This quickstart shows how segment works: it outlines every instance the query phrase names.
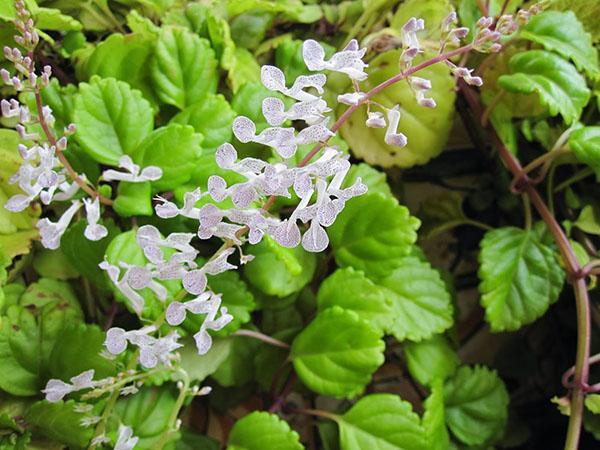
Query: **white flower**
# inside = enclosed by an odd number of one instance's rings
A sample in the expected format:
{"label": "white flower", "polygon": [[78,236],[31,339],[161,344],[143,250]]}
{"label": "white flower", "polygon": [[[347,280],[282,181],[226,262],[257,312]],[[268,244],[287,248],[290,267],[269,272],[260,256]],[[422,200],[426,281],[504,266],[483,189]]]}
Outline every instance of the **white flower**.
{"label": "white flower", "polygon": [[425,96],[428,91],[432,88],[431,82],[430,80],[418,77],[409,77],[408,81],[411,87],[416,91],[416,95],[417,103],[421,106],[432,108],[436,107],[436,103],[434,99]]}
{"label": "white flower", "polygon": [[133,450],[137,444],[139,439],[138,437],[133,436],[133,432],[132,428],[121,424],[119,426],[117,440],[114,447],[114,450]]}
{"label": "white flower", "polygon": [[365,80],[368,76],[364,69],[369,66],[363,62],[362,59],[366,52],[366,48],[359,49],[358,43],[355,39],[351,40],[343,50],[334,54],[328,61],[325,61],[325,51],[321,45],[315,40],[310,39],[303,42],[303,58],[308,69],[312,71],[329,70],[343,73],[353,80],[360,81]]}
{"label": "white flower", "polygon": [[95,383],[93,380],[94,370],[90,369],[70,379],[71,383],[66,383],[58,379],[50,379],[42,392],[46,394],[46,400],[50,402],[56,402],[62,399],[66,395],[72,392],[94,387]]}
{"label": "white flower", "polygon": [[350,105],[357,105],[361,102],[366,98],[366,93],[360,92],[354,92],[342,94],[337,97],[338,102],[343,104]]}
{"label": "white flower", "polygon": [[81,203],[78,201],[73,201],[71,206],[64,213],[56,223],[51,222],[48,218],[43,218],[36,223],[40,234],[42,245],[46,248],[56,250],[60,245],[60,240],[70,223],[77,210],[81,207]]}
{"label": "white flower", "polygon": [[404,68],[408,68],[412,64],[412,60],[420,53],[422,52],[419,41],[418,42],[417,32],[424,29],[424,20],[411,17],[401,29],[401,39],[403,47],[403,51],[400,59]]}
{"label": "white flower", "polygon": [[129,155],[123,155],[119,160],[118,166],[126,170],[128,172],[122,172],[111,169],[104,171],[101,177],[106,181],[125,181],[134,183],[136,182],[155,181],[161,178],[163,170],[156,166],[148,166],[140,171],[140,166],[134,163]]}
{"label": "white flower", "polygon": [[385,128],[386,126],[386,122],[382,113],[377,111],[375,112],[370,112],[369,111],[367,121],[366,119],[365,124],[367,127],[376,128]]}
{"label": "white flower", "polygon": [[108,232],[105,226],[98,224],[100,217],[100,205],[99,198],[97,197],[92,200],[85,198],[83,201],[85,206],[88,224],[84,230],[84,234],[87,239],[94,241],[98,241],[107,236]]}
{"label": "white flower", "polygon": [[389,124],[385,134],[385,138],[384,139],[387,144],[402,147],[406,146],[407,142],[406,136],[402,133],[398,133],[397,129],[399,124],[400,116],[399,105],[396,105],[395,107],[387,111],[388,120]]}
{"label": "white flower", "polygon": [[314,88],[320,96],[323,92],[323,87],[326,82],[326,76],[322,74],[308,75],[304,75],[298,76],[294,82],[292,87],[288,89],[286,85],[285,75],[280,69],[274,66],[264,65],[261,69],[261,80],[263,84],[267,89],[278,92],[302,102],[316,100],[320,97],[306,91],[307,88]]}

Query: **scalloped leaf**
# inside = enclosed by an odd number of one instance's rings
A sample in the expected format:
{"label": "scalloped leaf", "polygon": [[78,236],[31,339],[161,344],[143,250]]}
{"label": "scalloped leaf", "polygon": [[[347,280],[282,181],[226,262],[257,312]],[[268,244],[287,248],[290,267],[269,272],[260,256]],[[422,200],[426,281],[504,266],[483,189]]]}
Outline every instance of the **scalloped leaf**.
{"label": "scalloped leaf", "polygon": [[397,263],[396,268],[388,275],[378,280],[378,285],[385,288],[385,295],[392,300],[393,322],[387,331],[400,341],[408,339],[417,342],[431,337],[448,329],[453,323],[453,309],[450,295],[444,282],[437,271],[426,261],[414,256],[409,256],[400,259]]}
{"label": "scalloped leaf", "polygon": [[582,163],[586,164],[592,168],[596,174],[596,179],[600,181],[600,126],[592,126],[580,128],[572,132],[569,139],[569,145],[578,160]]}
{"label": "scalloped leaf", "polygon": [[218,81],[217,66],[217,61],[208,41],[183,28],[163,27],[156,43],[155,52],[150,71],[156,93],[163,102],[182,109],[202,100],[210,93],[215,93]]}
{"label": "scalloped leaf", "polygon": [[299,441],[299,434],[293,431],[287,423],[276,415],[266,412],[256,411],[249,414],[237,421],[231,430],[229,437],[227,450],[263,450],[267,449],[288,450],[301,450],[305,448]]}
{"label": "scalloped leaf", "polygon": [[297,374],[304,384],[315,392],[340,398],[345,397],[350,398],[359,394],[370,380],[373,373],[384,361],[383,353],[385,346],[380,332],[366,322],[360,319],[356,313],[335,306],[322,312],[294,339],[290,356]]}
{"label": "scalloped leaf", "polygon": [[[366,105],[359,108],[341,128],[341,133],[356,156],[373,165],[408,167],[419,164],[424,164],[441,152],[447,140],[453,122],[455,97],[454,80],[445,64],[435,64],[419,72],[418,76],[431,80],[432,86],[429,96],[435,99],[437,106],[433,108],[423,107],[417,104],[414,92],[406,81],[401,81],[387,88],[379,94],[373,97],[373,100],[389,108],[397,104],[401,105],[401,117],[398,128],[407,136],[408,144],[402,148],[388,145],[384,141],[385,129],[377,129],[365,127]],[[362,83],[362,87],[365,92],[398,73],[398,62],[401,50],[392,50],[379,55],[369,63],[369,78]],[[338,109],[338,116],[345,110],[345,106],[341,105]]]}
{"label": "scalloped leaf", "polygon": [[463,366],[444,384],[444,402],[446,410],[446,423],[454,436],[462,442],[468,445],[482,445],[500,437],[507,422],[509,397],[503,382],[498,376],[496,372],[480,366],[473,367]]}
{"label": "scalloped leaf", "polygon": [[142,97],[142,93],[130,87],[127,83],[111,78],[92,77],[89,83],[81,83],[74,102],[73,120],[77,125],[76,140],[87,153],[99,163],[117,166],[120,156],[131,153],[145,137],[149,135],[153,128],[153,112],[150,103]]}
{"label": "scalloped leaf", "polygon": [[411,404],[402,400],[399,396],[390,394],[371,394],[362,398],[343,415],[336,418],[340,431],[340,442],[342,450],[384,449],[389,450],[423,450],[427,448],[425,432],[421,426],[419,416],[413,412]]}
{"label": "scalloped leaf", "polygon": [[554,116],[560,114],[568,125],[580,118],[584,106],[590,100],[590,91],[587,87],[585,79],[574,66],[556,54],[542,50],[531,50],[515,54],[510,60],[509,65],[512,75],[503,75],[498,78],[498,83],[501,87],[510,92],[529,94],[534,92],[538,94],[541,103],[547,107],[550,115]]}
{"label": "scalloped leaf", "polygon": [[542,45],[547,50],[554,51],[567,59],[571,59],[579,70],[584,70],[591,78],[595,78],[599,73],[598,62],[598,54],[592,43],[591,35],[585,31],[584,27],[573,12],[546,11],[532,17],[528,24],[524,26],[519,36]]}
{"label": "scalloped leaf", "polygon": [[533,232],[513,227],[505,227],[487,232],[480,244],[481,251],[479,256],[480,266],[479,270],[481,302],[486,311],[485,316],[493,331],[515,330],[526,324],[531,323],[544,314],[550,304],[557,300],[563,285],[565,275],[551,247],[540,241]]}
{"label": "scalloped leaf", "polygon": [[443,380],[450,376],[454,373],[460,362],[457,353],[450,345],[447,338],[442,335],[435,335],[430,339],[420,342],[407,342],[404,346],[404,351],[408,368],[411,376],[423,385],[430,386],[437,380]]}
{"label": "scalloped leaf", "polygon": [[407,208],[399,204],[395,198],[386,196],[381,193],[369,193],[349,201],[334,223],[328,230],[336,261],[340,267],[352,266],[356,269],[362,270],[368,275],[382,276],[394,269],[404,256],[408,255],[417,237],[416,231],[420,224],[419,220],[411,216]]}

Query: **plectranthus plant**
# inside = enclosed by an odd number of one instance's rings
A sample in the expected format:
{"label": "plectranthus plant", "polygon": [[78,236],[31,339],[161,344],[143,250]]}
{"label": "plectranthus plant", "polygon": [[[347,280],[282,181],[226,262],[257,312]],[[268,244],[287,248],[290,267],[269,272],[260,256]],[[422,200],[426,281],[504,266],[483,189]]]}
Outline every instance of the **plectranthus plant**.
{"label": "plectranthus plant", "polygon": [[[477,333],[485,320],[491,331],[512,331],[534,322],[557,300],[567,274],[575,289],[581,320],[577,364],[563,374],[566,395],[553,400],[569,418],[566,448],[576,449],[582,424],[597,434],[597,386],[589,384],[589,330],[585,333],[584,280],[597,274],[598,260],[576,261],[594,242],[575,246],[576,228],[593,234],[592,211],[565,220],[568,239],[534,188],[571,155],[595,169],[596,127],[581,123],[598,115],[592,107],[582,114],[591,94],[583,75],[598,80],[597,52],[574,12],[544,11],[544,5],[519,2],[460,2],[407,0],[403,2],[223,1],[41,2],[18,0],[0,8],[0,19],[15,42],[3,48],[0,147],[0,391],[0,419],[0,448],[181,449],[407,449],[490,448],[525,444],[517,413],[509,415],[509,391],[497,372],[476,362],[461,340]],[[447,144],[486,148],[485,132],[514,178],[488,176],[483,187],[467,187],[427,199],[409,184],[452,169],[433,167]],[[476,268],[482,311],[463,312],[462,291],[472,288],[462,271]],[[521,167],[517,133],[549,151]],[[523,228],[509,221],[519,217],[514,202],[488,194],[493,183],[523,197]],[[432,258],[429,239],[455,231],[457,240]],[[568,207],[583,204],[570,186],[589,175],[575,173],[555,189],[569,189]],[[502,224],[491,211],[496,200],[500,208],[512,208]],[[476,238],[482,242],[478,268],[471,253]],[[459,174],[472,156],[451,162]],[[532,223],[532,204],[545,222]],[[437,187],[453,189],[443,174]],[[468,182],[480,183],[482,168]],[[400,385],[386,390],[387,379]]]}

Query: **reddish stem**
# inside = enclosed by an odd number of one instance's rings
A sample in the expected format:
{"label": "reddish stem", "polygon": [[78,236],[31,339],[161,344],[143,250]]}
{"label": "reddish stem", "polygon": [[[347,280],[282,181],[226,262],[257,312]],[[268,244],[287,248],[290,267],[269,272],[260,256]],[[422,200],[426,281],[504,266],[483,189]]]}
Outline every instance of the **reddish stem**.
{"label": "reddish stem", "polygon": [[[578,332],[577,337],[577,348],[573,388],[571,396],[571,414],[569,420],[565,449],[573,450],[578,447],[581,429],[585,394],[585,388],[588,382],[589,372],[589,360],[591,325],[589,297],[585,280],[585,274],[566,235],[553,215],[531,182],[524,174],[523,169],[519,161],[504,144],[492,126],[488,126],[487,130],[494,146],[497,148],[500,157],[515,178],[520,178],[523,192],[528,195],[532,203],[546,224],[558,247],[563,259],[569,280],[573,286],[576,303]],[[483,109],[475,93],[464,81],[460,80],[459,85],[465,99],[476,116],[480,116]]]}

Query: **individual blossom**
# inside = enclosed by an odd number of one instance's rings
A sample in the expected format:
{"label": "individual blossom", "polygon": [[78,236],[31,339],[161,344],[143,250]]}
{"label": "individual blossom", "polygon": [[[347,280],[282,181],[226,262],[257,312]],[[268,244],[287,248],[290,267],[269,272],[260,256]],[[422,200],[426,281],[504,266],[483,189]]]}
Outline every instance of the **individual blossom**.
{"label": "individual blossom", "polygon": [[106,227],[98,223],[100,216],[100,205],[99,198],[97,197],[92,200],[88,198],[84,198],[83,201],[85,206],[88,225],[86,227],[84,231],[84,236],[88,239],[94,241],[100,240],[108,235],[108,231]]}
{"label": "individual blossom", "polygon": [[406,69],[412,65],[413,60],[418,54],[424,52],[421,48],[420,43],[417,36],[417,32],[421,31],[425,28],[424,20],[411,17],[401,29],[401,38],[403,50],[400,58],[401,68]]}
{"label": "individual blossom", "polygon": [[72,202],[72,204],[62,215],[57,222],[53,222],[46,218],[40,219],[36,225],[39,231],[42,244],[45,248],[53,250],[57,249],[59,247],[62,236],[65,232],[77,211],[81,208],[81,203],[77,200]]}
{"label": "individual blossom", "polygon": [[50,379],[47,383],[45,389],[41,391],[46,395],[46,400],[50,402],[57,402],[63,399],[67,394],[84,389],[94,388],[96,384],[93,380],[94,374],[94,370],[90,369],[70,379],[71,383],[67,383],[58,379]]}
{"label": "individual blossom", "polygon": [[100,177],[106,181],[124,181],[134,183],[149,181],[156,181],[162,177],[162,170],[156,166],[148,166],[142,169],[138,165],[134,163],[129,155],[124,155],[120,157],[118,166],[126,170],[126,172],[119,171],[112,169],[105,170]]}
{"label": "individual blossom", "polygon": [[131,427],[120,424],[119,426],[117,439],[115,443],[114,450],[133,450],[139,441],[138,437],[133,436],[133,430]]}
{"label": "individual blossom", "polygon": [[309,70],[314,71],[329,70],[344,73],[351,79],[357,81],[364,81],[369,75],[363,70],[368,66],[362,59],[366,52],[366,48],[360,49],[357,41],[353,38],[343,50],[334,54],[329,60],[325,61],[325,50],[317,41],[310,39],[303,43],[302,51],[305,64]]}
{"label": "individual blossom", "polygon": [[432,85],[430,80],[419,77],[412,76],[408,78],[408,82],[411,87],[415,92],[415,96],[418,104],[425,107],[432,108],[436,107],[436,101],[432,98],[426,97],[427,92],[432,89]]}
{"label": "individual blossom", "polygon": [[387,113],[389,125],[386,131],[384,140],[387,144],[402,147],[406,146],[407,142],[407,139],[405,135],[397,130],[401,114],[400,115],[399,105],[396,105],[395,107],[388,110]]}

